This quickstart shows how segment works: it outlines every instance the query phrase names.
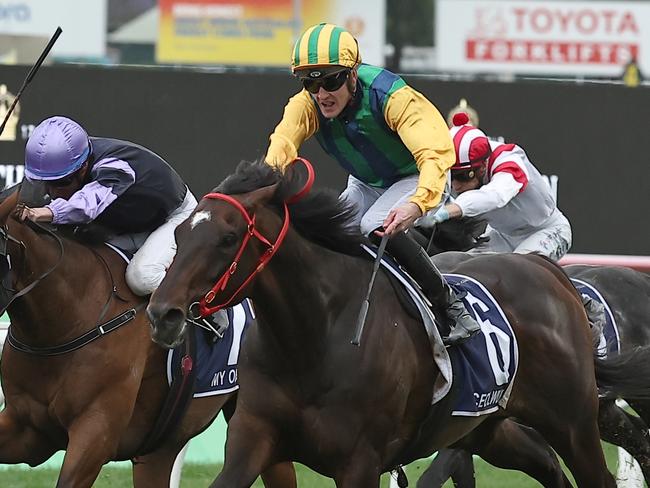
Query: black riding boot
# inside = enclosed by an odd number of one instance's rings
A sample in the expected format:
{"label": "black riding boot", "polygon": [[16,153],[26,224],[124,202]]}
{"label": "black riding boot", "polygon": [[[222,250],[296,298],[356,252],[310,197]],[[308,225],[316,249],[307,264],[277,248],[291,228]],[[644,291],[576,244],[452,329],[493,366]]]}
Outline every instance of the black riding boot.
{"label": "black riding boot", "polygon": [[435,310],[444,313],[449,331],[448,335],[443,334],[443,342],[448,345],[458,344],[468,339],[480,331],[480,326],[469,313],[461,300],[447,284],[437,268],[421,246],[406,233],[402,232],[390,238],[387,244],[387,249],[416,281],[433,305]]}

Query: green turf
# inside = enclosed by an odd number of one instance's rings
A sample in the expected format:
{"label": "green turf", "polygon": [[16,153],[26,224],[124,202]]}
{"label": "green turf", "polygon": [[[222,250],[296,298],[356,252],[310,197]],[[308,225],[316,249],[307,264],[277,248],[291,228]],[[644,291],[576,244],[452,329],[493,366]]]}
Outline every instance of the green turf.
{"label": "green turf", "polygon": [[[491,467],[481,460],[477,460],[477,486],[484,488],[531,488],[541,486],[521,473],[501,470]],[[16,468],[11,468],[0,471],[0,486],[16,488],[48,488],[55,485],[57,472],[51,469],[36,469],[28,470]],[[181,488],[207,487],[221,467],[215,464],[189,464],[184,467]],[[102,471],[98,480],[94,486],[98,488],[122,488],[131,486],[131,474],[129,469],[117,467],[107,467]],[[297,466],[298,480],[299,487],[309,488],[329,488],[335,486],[333,482],[318,475],[304,466]],[[410,486],[414,487],[417,479],[427,466],[428,462],[422,461],[410,465],[407,469]],[[605,450],[610,470],[615,473],[617,456],[615,448],[605,443]],[[382,488],[387,488],[389,484],[388,478],[385,474],[382,480]],[[448,482],[444,488],[452,488],[452,483]],[[258,481],[254,486],[263,487],[262,483]]]}

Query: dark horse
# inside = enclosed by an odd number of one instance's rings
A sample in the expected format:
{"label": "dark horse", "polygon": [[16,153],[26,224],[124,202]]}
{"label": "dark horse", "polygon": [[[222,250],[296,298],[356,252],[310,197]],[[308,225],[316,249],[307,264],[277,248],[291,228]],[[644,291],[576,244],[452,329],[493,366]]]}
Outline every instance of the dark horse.
{"label": "dark horse", "polygon": [[[502,434],[496,441],[485,439],[477,432],[458,442],[455,449],[444,449],[418,481],[418,488],[434,488],[442,486],[449,477],[453,477],[459,488],[474,487],[472,454],[477,454],[496,466],[524,471],[535,477],[545,463],[559,470],[559,464],[552,462],[548,455],[550,450],[543,439],[534,430],[509,420],[503,427]],[[600,293],[611,309],[618,329],[621,354],[650,345],[650,276],[628,268],[578,265],[571,265],[563,267],[568,275],[594,286]],[[650,445],[648,431],[650,424],[650,403],[648,399],[624,394],[625,400],[635,409],[639,417],[630,414],[616,405],[615,399],[606,396],[601,399],[599,409],[599,426],[602,439],[625,449],[638,461],[647,483],[650,479]],[[448,253],[436,257],[435,261],[445,271],[450,271],[459,263],[472,257],[468,254]],[[457,227],[457,248],[475,233]],[[649,373],[645,369],[634,372],[631,381]],[[517,446],[514,450],[506,446]]]}
{"label": "dark horse", "polygon": [[[18,200],[17,191],[0,203],[0,222],[6,253],[10,258],[12,270],[3,269],[14,290],[28,292],[12,302],[8,309],[13,337],[32,348],[47,348],[66,343],[129,309],[136,309],[136,317],[121,327],[84,346],[65,354],[42,356],[21,352],[5,342],[1,365],[6,407],[0,414],[0,463],[27,463],[33,467],[42,463],[58,450],[67,450],[56,487],[91,487],[106,461],[138,458],[133,471],[134,485],[138,487],[169,487],[169,477],[176,456],[189,439],[204,430],[224,406],[228,411],[234,408],[234,394],[192,400],[182,420],[165,440],[144,452],[142,448],[154,426],[168,391],[165,366],[167,352],[152,342],[142,299],[132,294],[124,280],[125,262],[106,246],[89,247],[52,233],[40,232],[33,226],[18,222],[12,214]],[[295,488],[294,472],[291,464],[270,470],[267,486]]]}
{"label": "dark horse", "polygon": [[[563,268],[571,278],[578,279],[591,285],[598,290],[610,308],[617,326],[621,351],[625,352],[638,347],[647,347],[650,343],[650,275],[627,268],[621,267],[570,265]],[[624,447],[639,463],[643,471],[646,482],[650,483],[650,446],[648,430],[650,426],[650,400],[624,396],[624,398],[640,417],[635,417],[618,408],[611,399],[604,399],[601,403],[601,432],[607,433],[602,437],[607,441]],[[635,373],[635,376],[642,375],[643,370]],[[613,426],[618,426],[623,432],[616,430]],[[622,436],[626,439],[625,443],[621,443]]]}
{"label": "dark horse", "polygon": [[[160,288],[154,293],[148,307],[155,341],[165,345],[175,344],[183,332],[188,309],[199,299],[198,309],[205,312],[206,303],[228,303],[248,295],[256,306],[257,322],[244,339],[239,366],[241,385],[237,409],[229,425],[224,468],[212,487],[247,488],[265,468],[281,461],[298,461],[335,480],[339,488],[378,487],[381,473],[429,454],[460,439],[489,419],[514,416],[537,428],[565,461],[580,487],[616,486],[605,464],[597,428],[598,402],[596,376],[601,374],[599,361],[595,372],[591,335],[580,297],[560,268],[539,256],[503,255],[474,258],[456,270],[481,282],[499,302],[515,332],[519,347],[519,367],[507,408],[482,417],[452,417],[449,397],[431,406],[432,393],[439,373],[424,326],[405,311],[386,274],[378,274],[361,347],[352,346],[353,327],[374,265],[358,251],[362,237],[349,225],[351,212],[331,193],[315,192],[295,203],[295,194],[305,185],[294,164],[283,176],[261,163],[244,163],[212,193],[203,198],[193,215],[176,230],[178,253]],[[568,486],[560,473],[552,486]]]}

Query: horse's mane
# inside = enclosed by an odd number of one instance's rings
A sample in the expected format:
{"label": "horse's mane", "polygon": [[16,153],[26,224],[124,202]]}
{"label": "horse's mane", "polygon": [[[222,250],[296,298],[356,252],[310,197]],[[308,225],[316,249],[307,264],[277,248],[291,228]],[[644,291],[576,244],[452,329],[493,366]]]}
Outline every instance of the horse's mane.
{"label": "horse's mane", "polygon": [[[337,194],[332,190],[314,189],[298,201],[289,205],[292,226],[305,238],[334,251],[352,255],[362,255],[360,244],[365,240],[354,221],[355,210],[350,205],[339,199]],[[300,165],[296,165],[287,169],[284,174],[262,161],[242,161],[237,167],[235,172],[229,176],[212,191],[227,194],[239,194],[246,193],[278,183],[278,187],[270,202],[279,214],[286,200],[301,190],[306,178],[299,169]]]}

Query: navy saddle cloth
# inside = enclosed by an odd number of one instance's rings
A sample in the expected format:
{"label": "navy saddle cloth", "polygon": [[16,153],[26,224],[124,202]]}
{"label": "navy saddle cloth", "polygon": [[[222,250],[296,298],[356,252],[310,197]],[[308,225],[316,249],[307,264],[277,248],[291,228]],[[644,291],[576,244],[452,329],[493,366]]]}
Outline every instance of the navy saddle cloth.
{"label": "navy saddle cloth", "polygon": [[[454,274],[443,274],[451,287],[460,295],[467,309],[481,326],[481,332],[462,344],[447,349],[451,363],[452,377],[456,394],[452,415],[465,416],[477,416],[491,413],[500,407],[505,408],[518,367],[518,347],[515,335],[502,309],[488,290],[479,282],[472,277]],[[399,266],[390,256],[384,256],[382,263],[386,270],[398,279],[409,293],[410,299],[426,303],[418,286]],[[374,257],[376,250],[369,250],[370,254]],[[423,306],[415,307],[423,311]]]}
{"label": "navy saddle cloth", "polygon": [[[194,364],[196,375],[193,398],[230,393],[238,389],[237,365],[240,347],[245,332],[254,319],[254,313],[249,300],[245,300],[239,304],[226,309],[229,324],[224,333],[223,337],[214,342],[211,336],[207,336],[206,331],[198,326],[191,326],[191,332],[195,335],[196,343],[196,354]],[[172,383],[173,375],[180,374],[180,362],[184,352],[182,346],[169,352],[167,363],[167,372],[168,384]]]}

